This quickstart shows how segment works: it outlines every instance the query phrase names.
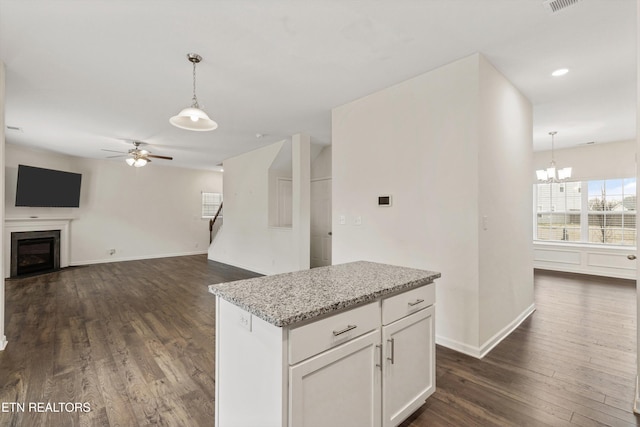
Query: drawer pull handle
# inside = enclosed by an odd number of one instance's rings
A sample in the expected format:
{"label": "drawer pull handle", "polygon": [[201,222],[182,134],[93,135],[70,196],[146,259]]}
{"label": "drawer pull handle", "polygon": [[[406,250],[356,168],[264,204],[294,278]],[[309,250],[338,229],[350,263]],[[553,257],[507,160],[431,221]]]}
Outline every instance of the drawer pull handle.
{"label": "drawer pull handle", "polygon": [[376,345],[376,348],[379,348],[380,364],[376,364],[376,367],[379,367],[381,371],[382,369],[383,353],[382,355],[383,350],[382,347],[384,347],[380,344],[381,345]]}
{"label": "drawer pull handle", "polygon": [[358,326],[356,325],[346,325],[348,326],[344,329],[337,331],[334,330],[333,333],[334,336],[338,336],[354,329]]}
{"label": "drawer pull handle", "polygon": [[394,358],[395,360],[394,353],[394,346],[395,348],[394,342],[394,338],[391,338],[386,341],[391,343],[391,348],[390,353],[391,351],[391,357],[387,357],[387,360],[390,360],[392,365],[393,363],[394,365]]}
{"label": "drawer pull handle", "polygon": [[414,306],[424,302],[424,299],[415,299],[417,300],[413,302],[409,302],[408,305],[410,306]]}

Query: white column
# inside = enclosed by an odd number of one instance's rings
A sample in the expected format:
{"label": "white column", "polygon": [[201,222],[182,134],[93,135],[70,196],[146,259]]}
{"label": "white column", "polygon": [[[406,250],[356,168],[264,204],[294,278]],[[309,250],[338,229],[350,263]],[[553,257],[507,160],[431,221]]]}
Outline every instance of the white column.
{"label": "white column", "polygon": [[[0,62],[0,165],[2,165],[2,170],[0,174],[0,198],[1,202],[0,217],[0,223],[4,224],[5,210],[4,204],[5,180],[5,158],[4,154],[5,148],[5,120],[4,116],[5,86],[5,68],[4,63]],[[4,265],[0,262],[0,351],[6,347],[7,342],[4,328],[5,310],[5,300]],[[0,242],[4,242],[4,226],[0,227]],[[0,251],[4,250],[1,244],[0,246]],[[2,253],[0,259],[3,259]]]}
{"label": "white column", "polygon": [[292,136],[292,174],[293,196],[292,201],[293,209],[292,222],[294,245],[297,256],[297,269],[302,270],[310,268],[310,136],[303,134],[297,134]]}
{"label": "white column", "polygon": [[[634,413],[640,413],[640,381],[638,380],[640,373],[640,310],[638,310],[640,306],[640,289],[637,285],[638,281],[640,281],[640,269],[636,269],[637,309],[637,326],[637,354],[636,352],[637,362],[636,391],[634,406]],[[638,106],[636,111],[637,115],[636,125],[637,129],[636,138],[637,142],[636,155],[636,179],[640,178],[640,165],[637,160],[637,153],[640,152],[640,84],[637,87],[637,100]],[[637,72],[637,80],[639,84],[640,82],[640,31],[636,28],[638,44],[637,42],[638,55],[637,58],[638,63]],[[637,22],[640,26],[640,1],[636,3]],[[637,242],[640,241],[640,229],[637,228]]]}

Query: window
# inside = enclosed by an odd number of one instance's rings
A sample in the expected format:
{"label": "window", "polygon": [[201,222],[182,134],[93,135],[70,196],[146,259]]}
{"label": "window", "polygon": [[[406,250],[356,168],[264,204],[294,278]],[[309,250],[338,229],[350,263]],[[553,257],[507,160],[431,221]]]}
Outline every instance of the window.
{"label": "window", "polygon": [[534,184],[536,207],[535,236],[537,240],[582,242],[616,245],[636,245],[636,178],[626,178],[624,179],[610,179],[578,182]]}
{"label": "window", "polygon": [[619,179],[592,181],[588,182],[588,216],[589,232],[588,241],[594,243],[600,243],[622,245],[635,245],[636,241],[636,179]]}
{"label": "window", "polygon": [[537,239],[542,240],[580,241],[581,207],[581,182],[570,182],[567,183],[537,184]]}
{"label": "window", "polygon": [[202,218],[214,218],[219,208],[222,203],[222,194],[220,193],[202,192]]}

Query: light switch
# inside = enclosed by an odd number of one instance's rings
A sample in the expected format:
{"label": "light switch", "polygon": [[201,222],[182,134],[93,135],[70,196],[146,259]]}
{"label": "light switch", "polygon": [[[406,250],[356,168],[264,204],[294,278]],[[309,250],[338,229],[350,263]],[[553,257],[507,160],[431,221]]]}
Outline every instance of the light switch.
{"label": "light switch", "polygon": [[342,225],[346,224],[346,219],[345,215],[340,215],[339,218],[339,224]]}
{"label": "light switch", "polygon": [[354,219],[354,225],[358,226],[361,225],[362,225],[362,217],[360,216],[356,216]]}

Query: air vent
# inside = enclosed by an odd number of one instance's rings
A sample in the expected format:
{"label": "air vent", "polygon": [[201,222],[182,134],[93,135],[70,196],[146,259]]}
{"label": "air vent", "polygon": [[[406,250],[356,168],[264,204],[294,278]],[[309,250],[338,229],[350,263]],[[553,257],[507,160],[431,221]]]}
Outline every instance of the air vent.
{"label": "air vent", "polygon": [[543,2],[543,5],[549,13],[556,13],[563,9],[573,5],[579,2],[581,0],[547,0]]}

